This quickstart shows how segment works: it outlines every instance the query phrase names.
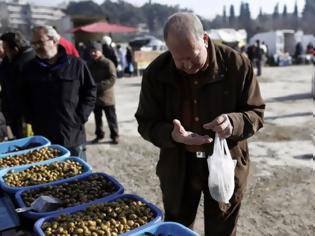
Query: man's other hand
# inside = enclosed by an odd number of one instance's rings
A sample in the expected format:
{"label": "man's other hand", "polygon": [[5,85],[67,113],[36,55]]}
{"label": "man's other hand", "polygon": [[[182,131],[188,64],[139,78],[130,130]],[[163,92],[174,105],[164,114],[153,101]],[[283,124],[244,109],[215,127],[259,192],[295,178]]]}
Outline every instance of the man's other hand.
{"label": "man's other hand", "polygon": [[187,132],[183,126],[182,126],[180,121],[176,119],[173,120],[174,127],[172,132],[171,135],[174,141],[179,142],[177,143],[182,143],[186,145],[200,145],[210,143],[214,140],[207,135],[201,135],[188,131]]}

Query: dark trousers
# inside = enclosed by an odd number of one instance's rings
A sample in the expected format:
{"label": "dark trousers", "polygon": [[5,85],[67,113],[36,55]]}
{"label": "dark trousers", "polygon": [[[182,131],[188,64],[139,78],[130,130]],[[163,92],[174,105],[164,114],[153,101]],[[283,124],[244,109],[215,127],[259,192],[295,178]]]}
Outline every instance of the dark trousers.
{"label": "dark trousers", "polygon": [[80,158],[85,161],[87,161],[86,152],[86,148],[84,144],[81,145],[73,147],[67,147],[67,148],[70,152],[70,154],[71,156],[75,156]]}
{"label": "dark trousers", "polygon": [[238,218],[240,206],[240,201],[235,201],[234,195],[230,201],[232,205],[228,207],[220,203],[220,204],[211,197],[208,187],[208,167],[206,158],[197,158],[190,153],[186,152],[187,163],[185,187],[182,195],[182,199],[178,199],[181,204],[180,211],[177,216],[169,213],[174,211],[171,209],[165,209],[165,221],[173,221],[178,222],[188,227],[193,227],[202,192],[204,195],[204,214],[205,236],[236,236],[236,226]]}
{"label": "dark trousers", "polygon": [[23,130],[23,120],[22,116],[13,116],[10,120],[9,124],[6,125],[9,125],[15,138],[17,139],[25,137]]}
{"label": "dark trousers", "polygon": [[113,139],[117,138],[119,135],[118,129],[117,118],[116,113],[115,106],[102,106],[104,107],[99,106],[95,106],[94,111],[95,118],[95,122],[96,128],[95,133],[98,138],[103,138],[105,135],[105,133],[103,129],[102,111],[104,110],[105,114],[108,124],[110,131],[110,138]]}
{"label": "dark trousers", "polygon": [[255,59],[255,65],[257,68],[257,76],[260,76],[261,74],[262,61],[258,59]]}

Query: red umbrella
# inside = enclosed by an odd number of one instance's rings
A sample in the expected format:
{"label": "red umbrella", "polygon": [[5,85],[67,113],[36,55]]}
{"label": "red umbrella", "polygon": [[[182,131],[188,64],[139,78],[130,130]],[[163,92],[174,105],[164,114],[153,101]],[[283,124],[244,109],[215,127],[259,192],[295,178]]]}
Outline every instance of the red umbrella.
{"label": "red umbrella", "polygon": [[71,31],[74,32],[81,31],[93,33],[122,33],[133,32],[137,32],[137,28],[127,26],[116,24],[112,24],[104,22],[96,22],[91,24],[90,24],[75,28]]}

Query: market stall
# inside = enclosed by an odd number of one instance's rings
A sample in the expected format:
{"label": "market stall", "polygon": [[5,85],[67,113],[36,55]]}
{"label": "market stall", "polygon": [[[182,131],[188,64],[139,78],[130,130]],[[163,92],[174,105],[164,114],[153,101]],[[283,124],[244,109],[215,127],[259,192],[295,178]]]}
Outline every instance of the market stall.
{"label": "market stall", "polygon": [[[39,136],[7,142],[0,143],[0,188],[0,235],[61,235],[128,235],[133,236],[162,234],[173,235],[192,236],[197,234],[185,227],[177,223],[163,222],[163,212],[153,204],[137,195],[124,193],[124,188],[115,178],[104,173],[93,173],[92,168],[88,163],[77,157],[69,156],[70,152],[62,146],[51,144],[46,138]],[[23,148],[23,150],[15,150]]]}

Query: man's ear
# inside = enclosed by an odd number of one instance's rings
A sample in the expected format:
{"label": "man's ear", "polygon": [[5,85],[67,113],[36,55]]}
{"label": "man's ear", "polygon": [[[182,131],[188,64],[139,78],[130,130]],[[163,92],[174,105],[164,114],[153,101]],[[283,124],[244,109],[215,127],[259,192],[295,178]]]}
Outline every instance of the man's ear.
{"label": "man's ear", "polygon": [[209,36],[207,32],[204,32],[203,37],[204,43],[207,44],[208,44]]}
{"label": "man's ear", "polygon": [[203,40],[206,47],[207,48],[208,47],[208,43],[209,37],[207,33],[205,32],[204,31]]}

